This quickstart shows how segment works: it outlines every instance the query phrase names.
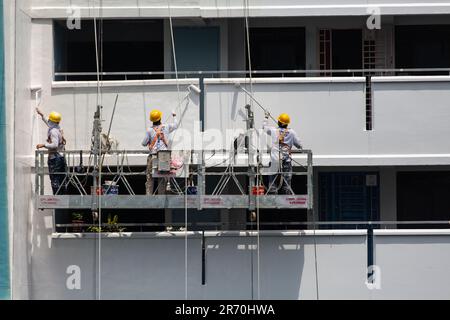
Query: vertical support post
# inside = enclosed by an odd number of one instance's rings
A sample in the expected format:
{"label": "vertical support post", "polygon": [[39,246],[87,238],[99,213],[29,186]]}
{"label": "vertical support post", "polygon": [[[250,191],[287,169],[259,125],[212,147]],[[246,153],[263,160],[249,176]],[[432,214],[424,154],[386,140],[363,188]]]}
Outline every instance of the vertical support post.
{"label": "vertical support post", "polygon": [[[198,198],[198,210],[202,210],[202,200],[205,193],[205,165],[204,156],[203,143],[201,146],[199,163],[200,167],[198,171],[198,186],[197,190]],[[200,93],[199,98],[199,102],[200,132],[203,133],[205,129],[205,91],[204,76],[200,74],[199,81]]]}
{"label": "vertical support post", "polygon": [[39,173],[40,179],[40,194],[43,195],[44,195],[45,191],[44,181],[45,181],[44,177],[45,175],[44,158],[44,153],[42,152],[40,152],[40,158],[39,156],[40,166],[39,164],[40,170],[40,175]]}
{"label": "vertical support post", "polygon": [[93,157],[93,182],[94,194],[90,196],[92,196],[92,201],[91,208],[92,212],[97,212],[99,205],[98,200],[99,202],[99,197],[97,196],[98,190],[101,186],[101,181],[99,181],[99,170],[103,170],[100,167],[100,159],[101,143],[100,139],[102,130],[101,123],[101,116],[100,111],[102,107],[98,105],[94,116],[93,137],[93,151],[92,149]]}
{"label": "vertical support post", "polygon": [[204,233],[204,229],[202,232],[202,285],[205,285],[206,283],[206,242],[205,244],[206,240]]}
{"label": "vertical support post", "polygon": [[366,77],[365,90],[366,106],[365,104],[366,118],[366,131],[370,131],[373,130],[373,111],[372,90],[372,80],[370,75],[369,75],[367,76]]}
{"label": "vertical support post", "polygon": [[37,149],[35,152],[35,190],[36,198],[39,198],[40,194],[40,184],[39,177],[40,173],[39,158],[39,153]]}
{"label": "vertical support post", "polygon": [[367,265],[368,271],[367,276],[367,280],[370,281],[373,279],[373,271],[370,267],[374,265],[374,243],[373,226],[370,222],[367,228]]}
{"label": "vertical support post", "polygon": [[205,117],[205,92],[204,77],[202,74],[199,79],[200,92],[199,99],[199,111],[200,121],[201,129],[200,127],[201,132],[204,132],[205,126],[204,127]]}
{"label": "vertical support post", "polygon": [[198,210],[202,210],[203,209],[202,205],[202,201],[203,197],[205,194],[205,163],[203,146],[202,149],[198,152],[200,153],[199,155],[200,159],[198,159],[198,182],[197,180],[198,185],[197,189],[198,201]]}
{"label": "vertical support post", "polygon": [[248,192],[249,196],[249,210],[255,210],[256,206],[256,195],[253,195],[252,191],[255,186],[255,182],[256,168],[254,162],[254,156],[255,154],[252,146],[254,129],[254,114],[250,104],[248,104],[244,107],[247,111],[247,117],[246,126],[247,132],[246,141],[246,145],[248,153],[248,166],[249,188]]}
{"label": "vertical support post", "polygon": [[307,182],[308,206],[308,210],[313,211],[314,204],[313,203],[314,199],[313,194],[314,190],[313,185],[313,159],[312,152],[308,150],[307,155]]}

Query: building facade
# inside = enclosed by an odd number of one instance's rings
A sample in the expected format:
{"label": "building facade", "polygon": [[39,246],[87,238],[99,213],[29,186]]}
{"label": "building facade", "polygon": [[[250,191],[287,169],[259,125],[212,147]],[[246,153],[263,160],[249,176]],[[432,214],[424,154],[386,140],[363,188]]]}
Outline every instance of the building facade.
{"label": "building facade", "polygon": [[[90,1],[22,0],[5,3],[5,121],[0,122],[7,135],[5,167],[8,184],[8,201],[3,202],[9,209],[9,250],[0,259],[10,259],[12,286],[13,299],[84,299],[113,298],[188,299],[229,298],[339,299],[450,298],[448,277],[450,234],[444,222],[449,220],[450,150],[447,137],[450,133],[450,2],[425,3],[417,1],[372,2],[362,1],[227,1],[225,5],[212,1]],[[78,155],[78,151],[91,149],[94,114],[99,103],[103,106],[104,131],[115,111],[110,131],[123,150],[142,150],[140,143],[149,124],[148,112],[157,107],[166,115],[175,109],[182,120],[174,149],[193,150],[196,136],[203,136],[202,149],[230,149],[234,131],[246,131],[246,104],[253,106],[255,127],[260,128],[265,114],[239,86],[251,92],[257,101],[275,116],[282,112],[290,114],[293,128],[299,133],[304,148],[313,151],[313,215],[302,209],[275,208],[261,210],[257,233],[247,214],[249,210],[220,208],[203,211],[165,208],[138,210],[111,210],[122,222],[132,224],[121,234],[80,233],[67,226],[74,211],[88,213],[90,207],[71,203],[56,210],[43,208],[41,196],[50,196],[49,183],[36,179],[35,144],[46,140],[46,130],[33,110],[39,107],[47,114],[54,109],[62,113],[66,147],[75,153],[67,159],[73,169],[84,159],[87,166],[90,154]],[[187,232],[165,232],[154,223],[183,223],[185,219],[198,224]],[[126,157],[130,172],[143,171],[146,164],[146,154]],[[381,274],[381,288],[367,281],[371,265]],[[128,178],[136,194],[144,194],[142,179]],[[294,176],[294,187],[303,195],[305,180]],[[228,165],[219,162],[210,164],[223,169]],[[250,165],[245,162],[235,166],[242,170]],[[193,85],[201,89],[198,94],[188,88]],[[217,224],[212,227],[201,227],[201,223]],[[229,186],[228,192],[236,196],[236,190]]]}

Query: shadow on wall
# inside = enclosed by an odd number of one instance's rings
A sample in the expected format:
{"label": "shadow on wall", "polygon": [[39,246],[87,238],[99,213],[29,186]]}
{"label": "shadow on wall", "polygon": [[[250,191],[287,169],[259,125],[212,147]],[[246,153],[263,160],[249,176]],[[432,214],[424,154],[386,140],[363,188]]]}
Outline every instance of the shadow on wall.
{"label": "shadow on wall", "polygon": [[[239,238],[224,237],[220,238],[207,238],[206,269],[206,282],[205,299],[289,299],[294,300],[304,298],[300,293],[305,261],[303,239],[279,239],[270,237],[266,239],[260,239],[261,250],[258,256],[257,237],[243,237]],[[315,287],[311,287],[311,293],[305,294],[305,298],[312,299]],[[314,279],[308,279],[307,286],[314,285]]]}
{"label": "shadow on wall", "polygon": [[304,271],[305,267],[305,239],[294,238],[274,239],[269,238],[261,241],[262,255],[260,253],[260,299],[286,299],[290,300],[305,299],[314,299],[315,287],[314,275]]}

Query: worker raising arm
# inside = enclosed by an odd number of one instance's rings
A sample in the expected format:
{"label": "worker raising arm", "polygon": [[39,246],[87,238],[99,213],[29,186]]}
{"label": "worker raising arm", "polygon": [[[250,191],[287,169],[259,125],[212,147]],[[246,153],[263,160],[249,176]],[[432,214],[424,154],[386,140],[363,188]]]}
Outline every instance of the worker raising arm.
{"label": "worker raising arm", "polygon": [[[272,140],[271,153],[271,162],[270,171],[272,174],[269,180],[269,193],[276,193],[280,188],[281,194],[292,194],[291,182],[292,178],[292,160],[291,151],[293,146],[299,149],[303,149],[297,134],[293,129],[288,128],[290,121],[290,116],[284,113],[278,117],[278,127],[268,126],[268,120],[270,115],[267,111],[265,114],[265,119],[263,123],[263,130],[270,135]],[[281,183],[276,183],[277,173],[281,173]]]}
{"label": "worker raising arm", "polygon": [[[150,153],[148,157],[147,164],[147,169],[146,174],[147,178],[146,187],[146,194],[152,196],[155,182],[152,176],[153,161],[156,161],[156,155],[158,151],[163,150],[168,150],[169,146],[169,134],[174,131],[178,128],[178,123],[174,111],[172,114],[174,120],[173,124],[162,124],[161,119],[162,119],[162,115],[161,111],[157,110],[152,110],[150,113],[150,120],[153,124],[152,127],[147,130],[144,140],[142,141],[142,145],[149,148]],[[159,182],[158,194],[162,194],[166,192],[167,180],[165,184]]]}
{"label": "worker raising arm", "polygon": [[49,150],[48,161],[48,166],[53,194],[65,194],[66,192],[65,187],[62,185],[66,175],[67,167],[65,157],[60,153],[65,150],[65,141],[60,124],[62,118],[60,114],[56,112],[51,112],[47,120],[39,109],[36,110],[48,128],[47,135],[47,142],[44,144],[39,144],[35,147],[38,149],[45,148]]}
{"label": "worker raising arm", "polygon": [[174,124],[168,124],[166,125],[161,123],[162,113],[158,110],[153,110],[150,114],[150,120],[153,124],[151,128],[147,129],[147,131],[144,140],[142,141],[142,145],[149,148],[151,154],[155,154],[161,150],[167,150],[169,145],[168,140],[169,134],[174,131],[178,128],[178,123],[176,115],[173,111],[172,115],[174,120]]}

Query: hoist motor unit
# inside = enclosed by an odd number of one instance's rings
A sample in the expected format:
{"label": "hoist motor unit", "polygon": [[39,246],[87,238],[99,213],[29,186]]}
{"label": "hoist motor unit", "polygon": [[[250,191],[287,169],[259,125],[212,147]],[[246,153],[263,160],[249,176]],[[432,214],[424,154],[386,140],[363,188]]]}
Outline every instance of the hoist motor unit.
{"label": "hoist motor unit", "polygon": [[157,154],[157,170],[162,173],[167,173],[171,171],[171,151],[167,150],[159,150]]}

